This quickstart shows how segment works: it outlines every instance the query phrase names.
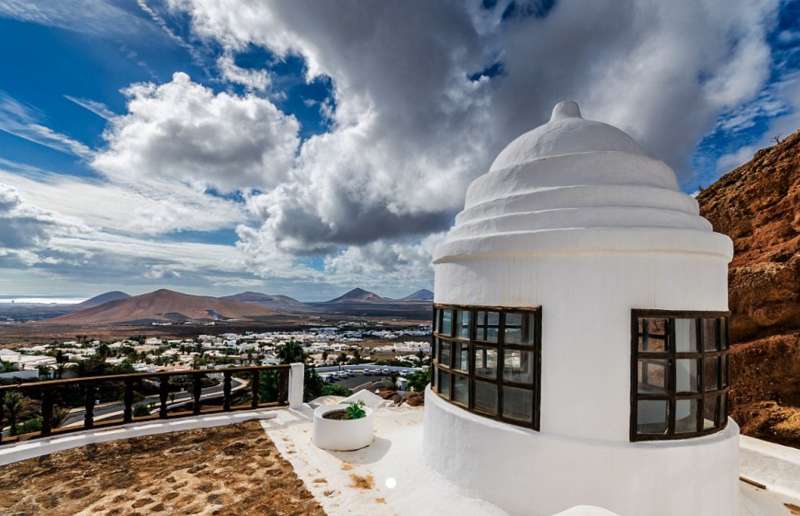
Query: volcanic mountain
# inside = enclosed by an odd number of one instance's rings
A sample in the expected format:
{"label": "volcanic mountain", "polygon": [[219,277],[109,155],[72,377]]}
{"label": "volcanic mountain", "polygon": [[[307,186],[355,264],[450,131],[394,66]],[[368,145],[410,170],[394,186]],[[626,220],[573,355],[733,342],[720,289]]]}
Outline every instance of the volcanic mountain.
{"label": "volcanic mountain", "polygon": [[390,302],[393,300],[386,299],[372,292],[364,290],[360,288],[355,288],[340,296],[326,302],[327,303],[385,303]]}
{"label": "volcanic mountain", "polygon": [[434,298],[434,293],[427,289],[421,289],[407,296],[400,299],[402,301],[422,301],[431,302]]}
{"label": "volcanic mountain", "polygon": [[91,325],[96,324],[139,323],[153,321],[224,320],[229,319],[250,319],[272,315],[274,311],[256,304],[221,299],[212,297],[191,295],[164,289],[132,297],[114,300],[97,306],[75,312],[59,317],[47,320],[47,324]]}
{"label": "volcanic mountain", "polygon": [[800,447],[800,356],[800,130],[772,147],[758,151],[752,160],[730,172],[697,196],[702,215],[712,222],[715,230],[726,234],[733,240],[735,253],[729,271],[730,338],[734,345],[731,352],[731,414],[747,434]]}
{"label": "volcanic mountain", "polygon": [[120,291],[110,291],[98,295],[84,301],[73,306],[74,310],[81,310],[101,305],[107,302],[131,298],[130,294]]}
{"label": "volcanic mountain", "polygon": [[221,300],[256,304],[276,311],[289,312],[304,312],[314,310],[310,306],[291,297],[283,295],[275,295],[265,294],[257,292],[248,291],[228,296],[220,297]]}

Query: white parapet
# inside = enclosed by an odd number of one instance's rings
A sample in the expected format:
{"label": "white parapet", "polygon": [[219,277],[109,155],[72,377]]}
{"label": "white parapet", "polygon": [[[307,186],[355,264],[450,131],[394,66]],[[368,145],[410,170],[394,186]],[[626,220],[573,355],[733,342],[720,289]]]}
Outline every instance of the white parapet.
{"label": "white parapet", "polygon": [[304,391],[304,363],[292,363],[290,367],[288,393],[289,408],[298,408],[303,405]]}

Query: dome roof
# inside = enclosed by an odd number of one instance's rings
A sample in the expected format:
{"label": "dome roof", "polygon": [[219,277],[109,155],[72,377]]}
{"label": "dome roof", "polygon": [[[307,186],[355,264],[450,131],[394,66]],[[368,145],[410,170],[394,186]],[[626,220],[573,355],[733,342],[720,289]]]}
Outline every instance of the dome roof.
{"label": "dome roof", "polygon": [[700,216],[697,201],[679,190],[676,176],[669,166],[648,156],[632,138],[619,129],[604,123],[583,119],[576,102],[566,101],[555,105],[549,122],[516,138],[498,156],[487,173],[475,179],[467,190],[464,210],[456,216],[456,223],[435,253],[434,262],[447,255],[501,252],[497,247],[502,239],[504,248],[524,248],[531,252],[541,252],[545,241],[555,248],[588,246],[594,249],[619,250],[627,244],[629,249],[653,250],[654,235],[667,231],[669,235],[659,237],[658,246],[670,245],[696,249],[709,239],[722,238],[719,249],[729,253],[729,239],[713,234],[711,224]]}
{"label": "dome roof", "polygon": [[616,151],[639,155],[646,155],[637,143],[623,131],[605,123],[583,119],[578,104],[572,101],[563,101],[554,106],[549,122],[523,134],[510,143],[497,157],[491,167],[490,171],[498,170],[523,164],[541,158],[596,151]]}

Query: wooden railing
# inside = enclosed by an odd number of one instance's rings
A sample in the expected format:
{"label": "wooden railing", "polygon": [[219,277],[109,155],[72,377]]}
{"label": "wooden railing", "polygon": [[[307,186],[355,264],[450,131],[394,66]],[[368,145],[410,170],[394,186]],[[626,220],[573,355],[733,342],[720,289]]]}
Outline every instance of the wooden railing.
{"label": "wooden railing", "polygon": [[[41,401],[41,429],[38,434],[29,434],[24,438],[34,438],[87,429],[116,426],[133,422],[214,413],[287,405],[290,365],[275,365],[270,366],[248,366],[217,369],[200,369],[83,377],[43,381],[0,386],[0,444],[17,441],[18,437],[9,438],[8,431],[4,428],[9,422],[6,399],[12,391],[34,396]],[[59,390],[63,391],[77,384],[82,389],[84,417],[82,425],[74,423],[54,429],[53,420],[54,401],[59,399]],[[124,383],[122,400],[114,402],[119,404],[123,415],[96,422],[94,415],[98,385],[113,383]],[[158,381],[158,414],[134,417],[134,387],[143,381],[154,379]],[[222,407],[202,407],[203,398],[216,399],[219,395],[203,393],[202,381],[206,375],[222,375]],[[277,375],[276,401],[264,402],[260,401],[260,376],[263,371],[274,371]],[[189,398],[170,402],[170,378],[191,376],[192,384]],[[249,383],[243,387],[250,389],[249,403],[233,405],[232,379],[235,373],[244,373]],[[170,412],[170,406],[176,407],[191,404],[191,411]]]}

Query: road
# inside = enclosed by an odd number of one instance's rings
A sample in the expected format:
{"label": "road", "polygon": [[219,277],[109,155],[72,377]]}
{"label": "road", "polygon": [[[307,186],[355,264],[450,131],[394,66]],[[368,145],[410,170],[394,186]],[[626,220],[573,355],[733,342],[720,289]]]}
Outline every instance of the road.
{"label": "road", "polygon": [[[120,401],[96,406],[94,410],[94,417],[95,421],[117,415],[121,415],[124,410],[124,403]],[[175,398],[170,398],[166,406],[171,407],[193,401],[193,396],[188,391],[170,392]],[[214,386],[205,388],[201,390],[201,399],[211,399],[222,396],[224,386],[222,382]],[[85,410],[82,408],[71,411],[62,426],[67,426],[79,423],[83,423]],[[232,376],[231,391],[235,392],[247,386],[249,382]],[[158,395],[151,395],[134,404],[153,404],[157,407],[160,403],[160,399]]]}

